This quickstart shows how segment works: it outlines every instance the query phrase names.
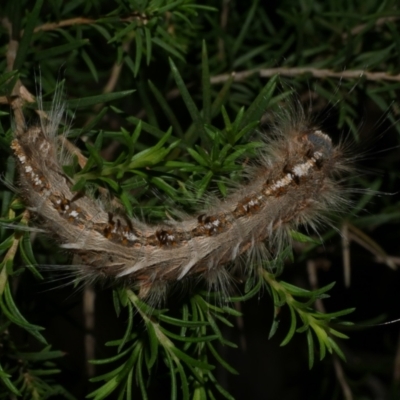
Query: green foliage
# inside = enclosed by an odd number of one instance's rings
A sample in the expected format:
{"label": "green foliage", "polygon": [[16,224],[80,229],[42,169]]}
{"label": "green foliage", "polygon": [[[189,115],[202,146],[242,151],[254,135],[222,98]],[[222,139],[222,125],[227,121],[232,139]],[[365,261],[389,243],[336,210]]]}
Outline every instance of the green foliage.
{"label": "green foliage", "polygon": [[[241,182],[242,164],[254,158],[260,145],[259,125],[274,123],[272,111],[287,107],[294,92],[304,107],[314,104],[308,111],[312,120],[327,114],[331,130],[350,132],[355,142],[360,142],[358,125],[367,105],[386,113],[388,120],[399,133],[397,97],[399,86],[399,36],[397,32],[399,14],[394,1],[321,2],[284,0],[277,6],[265,6],[260,2],[223,2],[222,9],[213,2],[146,0],[48,2],[23,0],[1,4],[0,93],[0,143],[3,154],[1,161],[4,179],[9,185],[16,181],[14,160],[10,154],[13,127],[9,103],[18,93],[21,84],[33,95],[39,85],[43,92],[43,106],[49,109],[53,95],[65,84],[68,119],[59,131],[70,128],[69,140],[74,141],[86,158],[83,167],[76,156],[63,170],[76,181],[73,190],[99,193],[105,188],[116,198],[129,216],[140,215],[147,220],[158,221],[172,215],[176,209],[191,212],[211,191],[226,197],[233,182]],[[291,248],[284,249],[275,260],[260,265],[260,279],[250,276],[228,300],[219,293],[206,293],[197,288],[168,305],[169,309],[152,309],[129,288],[117,288],[112,293],[118,321],[125,329],[122,337],[105,343],[113,349],[113,356],[91,360],[92,365],[107,368],[107,372],[91,378],[92,385],[87,398],[104,399],[112,396],[129,399],[136,393],[144,399],[149,398],[159,369],[167,371],[171,399],[199,399],[234,398],[218,380],[217,369],[222,368],[233,374],[240,373],[221,354],[237,346],[226,338],[226,333],[242,315],[235,306],[256,297],[264,290],[270,294],[274,316],[268,338],[280,333],[278,326],[282,319],[288,321],[288,333],[281,339],[281,346],[290,345],[296,336],[304,336],[308,346],[308,365],[313,367],[316,353],[322,361],[328,352],[345,359],[339,340],[348,338],[342,331],[351,325],[338,319],[352,312],[353,308],[330,312],[316,311],[315,302],[327,299],[333,283],[310,291],[285,281],[291,276],[282,277],[286,261],[314,259],[322,243],[332,239],[337,253],[337,232],[331,228],[316,238],[297,231],[290,234],[302,252],[294,256]],[[18,288],[23,280],[40,281],[49,276],[39,266],[63,263],[62,254],[43,237],[26,228],[31,217],[16,194],[5,186],[1,192],[0,263],[0,398],[18,397],[40,399],[55,396],[74,398],[57,381],[60,351],[50,350],[45,329],[37,323],[25,297]],[[394,192],[400,176],[392,158],[385,179],[381,175],[371,180],[355,176],[354,186],[371,189],[358,197],[345,217],[353,232],[399,223],[398,201],[388,195],[369,204],[376,191]],[[34,122],[39,101],[25,103],[25,110]],[[386,252],[377,245],[377,254],[391,264]],[[373,129],[381,129],[378,120]]]}
{"label": "green foliage", "polygon": [[[171,398],[176,399],[181,392],[184,399],[189,399],[191,395],[204,397],[207,393],[210,398],[215,390],[225,395],[228,399],[232,398],[217,382],[212,372],[215,367],[208,362],[208,351],[227,369],[233,373],[237,373],[216,351],[214,341],[227,346],[236,347],[236,345],[224,339],[216,322],[217,320],[229,326],[233,326],[223,315],[241,315],[237,311],[229,307],[217,307],[207,302],[203,296],[197,294],[191,298],[189,304],[183,304],[181,312],[182,318],[176,318],[169,315],[167,310],[158,310],[152,309],[138,298],[136,294],[130,290],[120,290],[117,296],[119,302],[129,309],[129,317],[125,334],[123,339],[107,343],[107,346],[118,346],[117,355],[107,359],[91,361],[95,364],[106,364],[126,360],[110,373],[92,379],[93,382],[106,381],[103,385],[89,395],[88,398],[101,399],[105,398],[113,391],[118,389],[121,397],[129,393],[133,375],[141,391],[142,398],[147,399],[147,389],[149,378],[157,367],[157,362],[160,358],[169,370],[171,382]],[[144,323],[143,328],[139,332],[133,321],[133,310],[137,312]]]}
{"label": "green foliage", "polygon": [[[310,305],[315,303],[316,300],[328,297],[325,293],[333,287],[334,283],[314,291],[310,291],[303,289],[282,281],[277,281],[274,276],[265,271],[263,277],[274,300],[275,312],[273,313],[277,316],[281,307],[286,304],[289,308],[291,317],[290,329],[280,346],[286,346],[292,338],[295,332],[301,333],[306,332],[309,349],[309,367],[312,368],[314,361],[314,349],[312,332],[314,332],[319,344],[320,360],[324,358],[328,349],[329,353],[336,352],[342,359],[346,359],[344,355],[333,339],[334,336],[344,339],[349,337],[330,327],[329,323],[333,320],[353,312],[355,309],[353,308],[333,313],[328,313],[316,312]],[[270,332],[269,339],[276,333],[279,320],[275,319]],[[296,312],[303,324],[300,328],[296,329],[297,323]],[[300,302],[294,298],[297,297],[305,298],[307,302]]]}

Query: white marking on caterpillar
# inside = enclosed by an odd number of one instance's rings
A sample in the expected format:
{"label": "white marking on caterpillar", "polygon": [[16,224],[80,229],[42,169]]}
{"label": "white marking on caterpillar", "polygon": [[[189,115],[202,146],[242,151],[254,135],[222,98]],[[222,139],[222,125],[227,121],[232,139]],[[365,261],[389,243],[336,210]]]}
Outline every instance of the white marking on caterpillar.
{"label": "white marking on caterpillar", "polygon": [[21,195],[29,208],[40,217],[44,228],[57,237],[62,248],[69,250],[77,256],[82,267],[80,272],[91,281],[95,278],[105,277],[120,283],[133,285],[141,296],[154,296],[154,291],[165,291],[166,286],[184,279],[204,277],[212,287],[219,282],[224,288],[229,275],[229,265],[234,261],[248,257],[247,267],[251,270],[251,261],[260,259],[268,254],[275,254],[290,241],[288,232],[305,223],[314,229],[323,219],[325,211],[337,210],[347,203],[334,176],[348,169],[340,147],[333,145],[329,136],[308,124],[302,113],[293,123],[287,121],[274,127],[271,135],[265,138],[265,146],[260,152],[258,163],[247,172],[249,182],[233,192],[224,200],[216,200],[211,208],[178,222],[155,225],[145,224],[137,219],[117,218],[99,201],[86,194],[79,197],[71,189],[74,183],[63,172],[62,161],[71,158],[66,156],[64,148],[60,149],[56,131],[63,113],[56,109],[48,118],[42,118],[40,127],[30,127],[25,132],[16,134],[11,146],[16,157],[20,177]]}
{"label": "white marking on caterpillar", "polygon": [[[293,172],[296,176],[300,177],[305,176],[307,175],[310,168],[312,167],[316,160],[315,161],[315,157],[313,157],[313,158],[305,163],[297,165],[293,167]],[[313,155],[316,156],[316,154]]]}
{"label": "white marking on caterpillar", "polygon": [[134,234],[130,233],[125,233],[123,234],[126,239],[133,242],[137,240],[138,239]]}
{"label": "white marking on caterpillar", "polygon": [[286,186],[292,182],[292,175],[288,173],[286,176],[275,183],[268,192],[269,193],[270,193],[277,189],[282,188]]}

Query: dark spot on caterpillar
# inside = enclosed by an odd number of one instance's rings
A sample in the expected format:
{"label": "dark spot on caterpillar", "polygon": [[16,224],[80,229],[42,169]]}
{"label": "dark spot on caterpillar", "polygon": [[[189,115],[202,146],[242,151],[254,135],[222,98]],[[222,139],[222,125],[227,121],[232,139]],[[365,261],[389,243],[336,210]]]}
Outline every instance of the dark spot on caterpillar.
{"label": "dark spot on caterpillar", "polygon": [[215,217],[209,216],[208,216],[204,219],[204,223],[206,224],[213,223],[211,222],[215,221]]}
{"label": "dark spot on caterpillar", "polygon": [[219,219],[216,217],[207,217],[205,226],[208,230],[208,235],[210,236],[218,233],[219,229],[218,229],[221,224]]}
{"label": "dark spot on caterpillar", "polygon": [[108,239],[110,239],[112,235],[112,231],[115,225],[115,223],[113,220],[113,214],[110,212],[108,212],[108,223],[103,230],[103,235]]}
{"label": "dark spot on caterpillar", "polygon": [[112,226],[108,225],[106,225],[106,226],[103,230],[103,234],[106,238],[110,238],[111,236]]}
{"label": "dark spot on caterpillar", "polygon": [[163,229],[159,230],[157,230],[155,234],[158,240],[161,245],[171,245],[175,244],[175,236],[174,236],[172,231],[168,231]]}
{"label": "dark spot on caterpillar", "polygon": [[273,195],[276,197],[280,197],[287,193],[287,187],[285,186],[283,187],[281,187],[277,189],[273,192]]}
{"label": "dark spot on caterpillar", "polygon": [[312,149],[310,148],[309,148],[306,153],[306,157],[309,159],[311,159],[313,157],[314,153]]}
{"label": "dark spot on caterpillar", "polygon": [[60,206],[60,210],[64,212],[68,210],[69,210],[70,206],[70,201],[68,199],[64,198],[61,201]]}
{"label": "dark spot on caterpillar", "polygon": [[315,164],[318,170],[320,170],[322,167],[324,163],[324,160],[322,158],[318,158],[317,160],[316,158]]}
{"label": "dark spot on caterpillar", "polygon": [[290,174],[290,175],[292,179],[295,183],[297,185],[301,184],[300,183],[300,177],[294,173],[292,169],[288,167],[288,163],[287,165],[286,163],[283,169],[283,173],[286,174]]}
{"label": "dark spot on caterpillar", "polygon": [[288,174],[292,174],[292,172],[291,167],[290,169],[287,163],[284,166],[282,171],[284,172],[282,173]]}
{"label": "dark spot on caterpillar", "polygon": [[258,200],[248,196],[249,197],[244,198],[241,202],[239,202],[237,208],[236,206],[235,212],[239,213],[239,216],[243,216],[242,215],[251,213],[259,210],[259,202]]}
{"label": "dark spot on caterpillar", "polygon": [[198,221],[202,226],[202,230],[209,236],[211,236],[217,233],[219,229],[217,229],[221,226],[221,222],[218,217],[212,216],[207,216],[204,214],[202,214],[198,216]]}
{"label": "dark spot on caterpillar", "polygon": [[22,143],[20,144],[23,149],[23,151],[27,159],[31,159],[33,154],[32,155],[32,151],[30,147],[28,146],[24,146]]}

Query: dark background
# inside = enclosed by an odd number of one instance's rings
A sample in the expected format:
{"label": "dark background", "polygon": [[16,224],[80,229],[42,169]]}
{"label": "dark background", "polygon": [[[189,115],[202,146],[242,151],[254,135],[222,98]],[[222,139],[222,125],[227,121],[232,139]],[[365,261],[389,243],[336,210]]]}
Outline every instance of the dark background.
{"label": "dark background", "polygon": [[[168,22],[185,62],[173,57],[195,100],[201,105],[200,65],[201,40],[207,42],[211,75],[256,68],[305,67],[335,71],[366,70],[396,75],[400,69],[399,12],[396,2],[363,1],[353,2],[286,2],[253,3],[235,1],[207,2],[218,9],[214,12],[198,11],[198,15],[191,17],[193,26]],[[347,138],[359,172],[349,184],[366,189],[375,178],[381,181],[377,192],[358,216],[343,215],[338,218],[356,224],[369,216],[383,216],[368,224],[362,221],[360,229],[383,248],[399,265],[399,173],[400,163],[398,113],[399,81],[356,79],[317,78],[308,73],[291,77],[281,76],[278,91],[294,90],[305,108],[312,104],[311,116],[338,143],[343,137]],[[344,331],[351,337],[339,343],[348,360],[339,362],[354,399],[400,399],[399,385],[400,377],[399,323],[380,325],[400,318],[399,296],[400,288],[400,273],[379,262],[367,248],[351,242],[351,286],[344,287],[342,252],[340,234],[335,234],[320,247],[303,255],[304,247],[295,249],[295,263],[287,264],[281,279],[303,288],[311,288],[306,263],[315,262],[320,287],[335,281],[335,285],[324,305],[328,313],[355,306],[356,311],[346,317],[355,323]],[[220,354],[241,374],[235,377],[219,366],[216,375],[220,383],[237,399],[345,399],[330,355],[320,362],[317,350],[314,368],[309,372],[305,334],[297,333],[286,347],[279,347],[289,328],[290,317],[288,309],[282,308],[278,333],[268,341],[273,315],[273,304],[266,290],[250,301],[236,305],[243,313],[243,318],[233,319],[234,329],[223,328],[224,337],[238,344],[238,349],[219,347]],[[95,341],[96,358],[112,357],[113,351],[103,343],[123,336],[127,318],[125,312],[116,318],[109,287],[96,288],[95,329],[85,333],[82,291],[64,283],[55,272],[43,267],[45,282],[35,280],[28,272],[13,279],[12,288],[16,303],[27,320],[45,328],[44,335],[53,348],[67,353],[57,363],[62,372],[54,379],[79,399],[98,386],[88,383],[84,347],[85,334],[91,334]],[[100,93],[105,87],[124,41],[109,43],[94,27],[79,24],[33,34],[31,47],[20,69],[20,80],[35,94],[34,74],[39,70],[44,90],[47,94],[59,79],[66,80],[66,98],[73,99]],[[168,129],[169,123],[146,85],[147,79],[151,79],[161,92],[170,95],[169,103],[185,129],[192,123],[181,96],[171,93],[175,88],[167,60],[168,52],[155,46],[150,66],[143,63],[136,77],[125,61],[113,91],[137,89],[135,94],[113,104],[128,115],[137,115],[152,124],[155,119],[161,129]],[[68,8],[63,2],[45,2],[40,13],[38,24],[82,17],[100,18],[123,4],[117,16],[129,15],[135,7],[134,3],[97,1],[89,5],[83,0]],[[239,107],[250,105],[267,81],[255,75],[233,84],[225,106],[233,118]],[[34,3],[5,1],[0,7],[0,18],[7,17],[14,25],[12,35],[16,40],[27,22],[26,15]],[[34,239],[35,256],[40,264],[67,264],[72,261],[67,254],[62,254],[51,240],[39,236]],[[159,359],[149,392],[150,399],[169,398],[169,373]],[[73,42],[72,38],[89,38],[89,44],[83,48],[98,72],[96,81],[80,48],[63,53],[42,53],[54,46]],[[120,113],[109,111],[95,129],[118,130],[120,126],[133,130]],[[12,325],[9,332],[16,344],[32,351],[41,349],[37,342],[23,330]],[[76,111],[72,128],[77,130],[99,111],[93,108]],[[9,32],[3,22],[0,39],[2,55],[6,54],[10,38]],[[168,303],[171,313],[179,313],[179,305],[189,294],[173,296]],[[2,143],[2,168],[9,154],[7,138]],[[139,199],[146,203],[155,189],[148,186]],[[250,21],[238,49],[233,51],[248,17]],[[107,159],[115,159],[120,152],[118,145],[114,150],[103,154]],[[114,33],[127,26],[122,22],[105,28]],[[141,146],[154,145],[154,138],[148,135],[142,138]],[[135,58],[135,47],[133,43],[124,54]],[[139,331],[144,327],[137,314],[134,321]],[[2,121],[5,131],[11,120],[7,115]],[[25,263],[17,256],[14,267],[22,267]],[[96,368],[96,375],[108,371],[107,366]],[[223,125],[222,117],[218,116],[213,123]],[[352,28],[365,27],[351,35]],[[3,112],[9,111],[9,106],[1,104]],[[355,203],[362,194],[353,194]],[[110,141],[106,140],[103,148],[109,148]],[[167,197],[161,192],[160,203]],[[138,390],[133,398],[142,397]],[[6,70],[5,57],[1,65]],[[267,109],[264,120],[270,117]]]}

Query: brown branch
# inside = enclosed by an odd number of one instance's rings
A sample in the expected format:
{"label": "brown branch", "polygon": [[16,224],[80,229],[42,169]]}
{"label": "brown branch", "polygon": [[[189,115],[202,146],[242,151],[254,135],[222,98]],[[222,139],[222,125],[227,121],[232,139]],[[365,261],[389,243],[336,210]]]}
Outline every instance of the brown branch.
{"label": "brown branch", "polygon": [[351,273],[350,250],[350,244],[348,228],[348,223],[345,221],[342,226],[341,231],[342,249],[342,253],[344,273],[344,283],[346,288],[350,288],[351,278]]}
{"label": "brown branch", "polygon": [[[352,30],[348,33],[344,33],[342,36],[343,39],[348,39],[346,38],[350,35],[356,35],[364,30],[368,25],[369,24],[360,24],[351,29]],[[391,16],[389,17],[382,17],[377,19],[374,27],[379,27],[386,23],[387,22],[393,22],[399,19],[400,17],[395,16]]]}
{"label": "brown branch", "polygon": [[[97,19],[79,17],[64,20],[57,22],[51,22],[43,24],[38,26],[34,29],[34,33],[42,31],[50,31],[65,27],[76,25],[88,25],[96,23]],[[135,13],[126,17],[119,18],[119,22],[131,22],[135,20],[142,22],[143,25],[146,25],[148,22],[148,17],[144,14],[140,15]],[[22,30],[21,35],[24,34]]]}
{"label": "brown branch", "polygon": [[[312,290],[317,290],[319,287],[318,283],[317,270],[317,264],[313,259],[312,261],[311,259],[307,261],[307,267],[308,279]],[[324,313],[326,312],[322,299],[318,298],[315,302],[315,307],[319,312]]]}
{"label": "brown branch", "polygon": [[343,394],[345,400],[353,400],[353,395],[351,390],[347,382],[346,381],[343,369],[339,359],[336,355],[333,355],[333,363],[335,371],[336,376],[342,389]]}
{"label": "brown branch", "polygon": [[[16,127],[16,134],[22,134],[25,129],[25,120],[22,109],[25,102],[33,102],[34,98],[22,84],[18,78],[11,92],[11,97],[5,96],[0,98],[0,103],[10,104],[14,114]],[[7,71],[13,71],[15,60],[19,45],[18,41],[12,39],[12,25],[8,18],[2,18],[1,23],[8,33],[9,37],[9,41],[6,53],[7,67]]]}
{"label": "brown branch", "polygon": [[347,222],[348,230],[348,239],[357,243],[376,257],[376,260],[385,264],[390,268],[394,270],[397,270],[396,258],[388,256],[382,247],[369,236],[355,226]]}
{"label": "brown branch", "polygon": [[[111,70],[111,73],[109,78],[106,84],[103,89],[103,93],[109,93],[113,91],[117,84],[122,70],[123,64],[123,62],[119,63],[115,62]],[[128,40],[122,44],[122,48],[123,52],[128,53],[129,51],[132,40]],[[98,109],[100,109],[103,105],[103,103],[97,105]]]}
{"label": "brown branch", "polygon": [[[229,4],[230,0],[222,0],[222,8],[220,20],[220,25],[222,30],[225,31],[228,22],[229,8]],[[218,37],[218,50],[217,59],[221,61],[225,60],[225,52],[224,41],[222,37]]]}
{"label": "brown branch", "polygon": [[229,78],[230,80],[233,74],[234,77],[234,81],[242,81],[246,79],[252,75],[260,72],[260,69],[250,69],[252,70],[248,70],[237,72],[228,73],[214,76],[210,78],[210,83],[212,84],[216,84],[225,83]]}
{"label": "brown branch", "polygon": [[14,116],[15,128],[15,133],[17,137],[21,136],[24,133],[25,129],[25,120],[24,115],[22,110],[24,102],[19,96],[17,97],[10,98],[9,102],[13,111]]}
{"label": "brown branch", "polygon": [[[124,63],[123,62],[119,63],[115,62],[113,66],[108,80],[106,84],[103,89],[103,93],[111,93],[115,88],[117,84],[121,74]],[[120,143],[116,141],[112,141],[107,148],[102,150],[101,154],[103,158],[107,159],[111,159],[115,151],[120,147]],[[128,40],[122,44],[122,50],[126,53],[128,53],[130,48],[131,42],[133,40]],[[97,113],[100,109],[104,107],[104,103],[100,103],[94,107],[94,111]],[[92,116],[87,119],[85,126],[91,122],[94,117]],[[81,140],[85,140],[84,138]]]}
{"label": "brown branch", "polygon": [[7,30],[9,38],[9,41],[6,54],[6,61],[7,68],[6,66],[7,71],[12,71],[13,69],[14,64],[19,45],[19,42],[13,39],[12,38],[12,25],[9,19],[4,17],[1,21],[2,26]]}
{"label": "brown branch", "polygon": [[[308,74],[316,78],[354,79],[359,79],[364,78],[370,81],[391,81],[400,82],[400,74],[395,75],[391,75],[386,72],[381,71],[373,72],[369,72],[365,70],[347,70],[338,72],[327,69],[322,69],[311,67],[294,67],[292,68],[282,67],[277,68],[259,69],[254,69],[236,72],[234,76],[234,81],[242,81],[255,74],[257,74],[262,78],[268,78],[278,74],[279,75],[291,77],[296,77],[301,75]],[[231,73],[227,74],[223,74],[215,76],[211,78],[211,83],[216,84],[223,83],[231,77]]]}
{"label": "brown branch", "polygon": [[61,28],[76,25],[94,24],[97,20],[89,18],[77,17],[78,18],[73,18],[56,22],[52,22],[43,24],[36,27],[33,32],[36,33],[42,31],[48,31],[55,30]]}
{"label": "brown branch", "polygon": [[83,315],[85,330],[84,346],[85,350],[86,366],[86,373],[88,377],[93,377],[95,374],[95,365],[94,365],[88,361],[95,359],[95,338],[93,332],[95,325],[95,303],[96,295],[92,287],[86,286],[83,295]]}
{"label": "brown branch", "polygon": [[319,78],[326,78],[349,79],[356,79],[365,78],[370,81],[379,81],[383,80],[394,81],[400,81],[400,74],[395,75],[391,75],[386,72],[370,72],[363,70],[348,70],[337,72],[327,69],[321,69],[309,67],[303,68],[282,68],[260,69],[260,77],[270,77],[278,73],[285,76],[296,76],[304,74],[310,74],[314,77]]}
{"label": "brown branch", "polygon": [[400,381],[400,332],[399,332],[396,349],[396,353],[394,363],[393,379],[395,385],[399,385]]}
{"label": "brown branch", "polygon": [[87,162],[87,158],[83,155],[78,147],[77,147],[71,142],[66,138],[63,136],[58,136],[59,139],[63,148],[65,148],[69,154],[74,155],[77,157],[78,163],[81,168],[84,168]]}

